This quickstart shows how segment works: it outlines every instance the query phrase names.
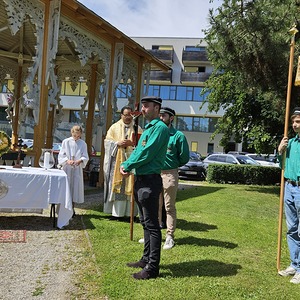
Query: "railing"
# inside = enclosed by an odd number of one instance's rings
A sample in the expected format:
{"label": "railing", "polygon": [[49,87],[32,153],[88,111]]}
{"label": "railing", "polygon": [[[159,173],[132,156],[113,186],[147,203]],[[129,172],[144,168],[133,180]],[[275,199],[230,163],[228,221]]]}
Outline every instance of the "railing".
{"label": "railing", "polygon": [[181,72],[181,82],[204,82],[208,79],[211,74],[210,73],[206,73],[190,72]]}
{"label": "railing", "polygon": [[208,62],[208,58],[207,53],[206,51],[185,51],[184,49],[182,56],[182,60],[183,64],[187,63],[188,62],[193,62],[193,63],[197,62],[201,63],[202,62]]}
{"label": "railing", "polygon": [[161,60],[167,64],[172,64],[173,62],[174,50],[163,50],[155,49],[152,49],[148,50],[152,55]]}
{"label": "railing", "polygon": [[170,71],[150,71],[150,80],[155,81],[167,81],[172,82],[172,70],[168,70]]}

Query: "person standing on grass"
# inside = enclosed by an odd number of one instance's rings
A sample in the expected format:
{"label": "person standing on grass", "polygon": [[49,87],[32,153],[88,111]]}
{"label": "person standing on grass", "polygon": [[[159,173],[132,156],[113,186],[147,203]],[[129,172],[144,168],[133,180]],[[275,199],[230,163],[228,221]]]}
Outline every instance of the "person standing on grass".
{"label": "person standing on grass", "polygon": [[300,180],[299,182],[300,174],[300,107],[296,107],[291,115],[292,127],[297,136],[289,140],[288,137],[283,137],[278,148],[278,158],[281,166],[282,164],[284,151],[286,154],[286,158],[284,164],[284,175],[285,179],[284,198],[284,205],[287,228],[287,240],[290,256],[291,264],[284,270],[280,270],[278,274],[285,277],[288,276],[293,276],[290,282],[294,284],[300,284],[300,222],[299,224],[300,216]]}
{"label": "person standing on grass", "polygon": [[73,206],[73,217],[75,216],[74,203],[84,203],[84,189],[83,170],[87,163],[89,159],[87,148],[87,144],[81,138],[82,132],[82,128],[78,125],[74,125],[71,130],[71,137],[67,138],[62,141],[62,147],[59,153],[58,158],[58,162],[67,175],[71,193]]}
{"label": "person standing on grass", "polygon": [[139,209],[139,216],[144,232],[144,249],[142,257],[139,261],[127,264],[127,266],[135,268],[143,268],[140,272],[134,273],[133,276],[136,280],[155,278],[159,275],[159,267],[161,251],[161,231],[158,218],[159,200],[159,196],[162,190],[162,184],[161,171],[164,164],[169,137],[169,130],[165,123],[160,120],[159,116],[162,100],[158,97],[149,96],[141,99],[142,106],[141,110],[143,115],[149,122],[140,138],[137,146],[129,158],[125,162],[121,164],[120,171],[122,175],[129,176],[130,172],[135,168],[134,197]]}
{"label": "person standing on grass", "polygon": [[[133,140],[134,136],[134,128],[132,112],[132,108],[129,106],[124,106],[121,110],[121,116],[120,120],[112,125],[107,132],[104,142],[105,153],[103,170],[104,172],[104,201],[103,212],[112,215],[112,220],[130,216],[130,206],[133,183],[133,176],[129,176],[128,178],[124,178],[119,171],[121,163],[125,161],[129,157],[133,150],[134,142]],[[142,129],[138,126],[138,133],[142,133]],[[135,206],[134,217],[137,213],[137,209]]]}
{"label": "person standing on grass", "polygon": [[162,213],[162,206],[164,205],[166,213],[166,224],[167,228],[166,233],[166,238],[163,249],[167,250],[173,248],[174,244],[174,234],[176,227],[176,199],[178,187],[178,167],[182,166],[189,161],[189,147],[186,138],[182,132],[175,129],[172,124],[175,116],[175,111],[168,107],[162,107],[160,110],[160,118],[169,128],[169,133],[170,135],[167,149],[166,158],[161,174],[163,183],[163,191],[160,197],[159,217],[161,221]]}

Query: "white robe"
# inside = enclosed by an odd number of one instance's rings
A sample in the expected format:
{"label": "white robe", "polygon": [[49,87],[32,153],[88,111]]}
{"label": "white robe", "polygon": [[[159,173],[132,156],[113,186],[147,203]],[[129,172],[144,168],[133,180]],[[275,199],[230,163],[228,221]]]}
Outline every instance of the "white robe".
{"label": "white robe", "polygon": [[[121,161],[117,162],[117,158],[118,152],[122,152],[122,162],[126,160],[130,155],[133,149],[131,146],[127,147],[126,149],[117,147],[118,141],[124,140],[126,136],[130,139],[133,139],[132,135],[134,131],[133,124],[132,122],[130,125],[125,125],[122,119],[110,126],[105,139],[104,144],[105,152],[103,169],[104,173],[104,201],[103,212],[109,214],[115,217],[119,217],[130,216],[131,200],[131,195],[126,195],[123,190],[119,192],[114,192],[113,190],[114,172],[117,167],[117,171],[119,171]],[[127,179],[123,176],[122,183],[124,190],[126,185],[130,184]],[[137,214],[137,207],[134,202],[134,216],[138,215]],[[138,132],[141,133],[142,129],[138,126]],[[125,126],[129,126],[128,131],[126,131]]]}
{"label": "white robe", "polygon": [[[84,189],[83,170],[87,163],[89,159],[87,149],[87,145],[84,141],[80,139],[75,141],[72,136],[62,141],[62,147],[59,153],[58,158],[58,162],[63,168],[67,175],[68,179],[73,202],[78,203],[84,203]],[[72,166],[67,164],[67,160],[80,160],[84,161],[78,166]]]}

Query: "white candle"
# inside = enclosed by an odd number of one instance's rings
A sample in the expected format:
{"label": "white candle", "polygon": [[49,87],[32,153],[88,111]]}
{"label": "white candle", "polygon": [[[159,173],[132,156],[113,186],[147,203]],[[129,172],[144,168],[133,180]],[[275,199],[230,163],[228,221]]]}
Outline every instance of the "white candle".
{"label": "white candle", "polygon": [[44,157],[44,168],[48,169],[49,167],[50,169],[50,163],[49,165],[50,159],[50,153],[49,152],[45,152]]}

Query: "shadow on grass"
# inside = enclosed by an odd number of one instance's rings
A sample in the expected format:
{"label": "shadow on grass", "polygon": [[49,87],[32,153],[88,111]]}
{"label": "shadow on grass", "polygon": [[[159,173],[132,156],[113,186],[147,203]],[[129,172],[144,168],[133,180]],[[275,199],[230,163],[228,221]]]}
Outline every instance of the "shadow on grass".
{"label": "shadow on grass", "polygon": [[209,194],[214,193],[222,189],[226,188],[227,187],[200,186],[196,186],[194,187],[190,187],[186,189],[182,190],[178,190],[176,201],[177,202],[178,202],[189,199],[194,197],[198,197],[200,196]]}
{"label": "shadow on grass", "polygon": [[198,238],[191,236],[183,238],[176,238],[176,244],[179,245],[195,245],[205,247],[213,246],[232,249],[238,247],[238,244],[233,243],[224,241],[222,241],[211,239]]}
{"label": "shadow on grass", "polygon": [[263,193],[268,194],[274,195],[278,195],[279,198],[280,191],[280,187],[278,186],[265,187],[251,186],[247,186],[246,189],[247,191]]}
{"label": "shadow on grass", "polygon": [[219,228],[215,225],[213,225],[197,222],[190,222],[186,220],[182,219],[177,219],[177,223],[176,227],[182,230],[197,231],[201,231],[206,232],[210,230],[213,230]]}
{"label": "shadow on grass", "polygon": [[160,277],[166,277],[170,276],[177,277],[194,277],[192,276],[202,277],[206,276],[213,277],[218,277],[233,276],[237,274],[238,270],[242,268],[242,266],[237,264],[228,264],[215,260],[201,260],[197,261],[193,261],[166,265],[162,264],[161,266]]}

